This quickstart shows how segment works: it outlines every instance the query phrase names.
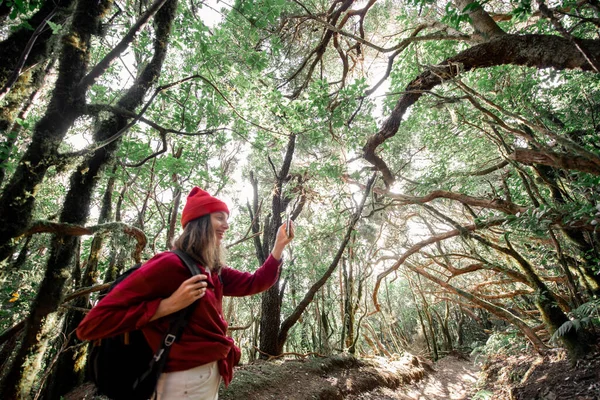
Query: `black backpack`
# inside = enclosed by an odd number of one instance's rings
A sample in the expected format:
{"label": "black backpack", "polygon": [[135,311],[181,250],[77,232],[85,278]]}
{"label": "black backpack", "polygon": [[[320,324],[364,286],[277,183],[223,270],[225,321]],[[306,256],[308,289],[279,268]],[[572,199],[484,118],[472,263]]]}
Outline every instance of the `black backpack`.
{"label": "black backpack", "polygon": [[[194,308],[195,302],[189,306],[172,315],[169,329],[163,338],[161,346],[154,354],[140,329],[94,342],[88,362],[88,374],[97,387],[99,393],[115,400],[147,400],[154,396],[158,378],[164,369],[171,346],[174,342],[178,341]],[[193,259],[183,251],[175,250],[173,252],[177,254],[193,275],[198,275],[200,271]],[[136,270],[140,268],[141,264],[137,264],[119,276],[109,288],[107,293]]]}

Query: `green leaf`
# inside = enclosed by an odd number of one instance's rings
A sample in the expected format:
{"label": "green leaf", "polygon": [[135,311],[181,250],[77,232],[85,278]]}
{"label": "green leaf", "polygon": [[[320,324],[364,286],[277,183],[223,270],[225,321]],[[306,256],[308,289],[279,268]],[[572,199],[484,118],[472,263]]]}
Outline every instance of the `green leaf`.
{"label": "green leaf", "polygon": [[463,13],[467,13],[476,9],[480,7],[480,6],[479,2],[475,1],[468,4],[464,7],[462,11]]}
{"label": "green leaf", "polygon": [[62,26],[61,24],[57,24],[51,21],[47,21],[48,26],[50,27],[54,35],[60,33]]}

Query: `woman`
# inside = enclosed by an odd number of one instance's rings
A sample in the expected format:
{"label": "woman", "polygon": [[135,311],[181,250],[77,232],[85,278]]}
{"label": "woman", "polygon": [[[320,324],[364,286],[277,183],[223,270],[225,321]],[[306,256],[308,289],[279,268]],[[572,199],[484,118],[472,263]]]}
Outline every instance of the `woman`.
{"label": "woman", "polygon": [[203,273],[190,278],[189,271],[182,263],[177,255],[171,252],[157,254],[113,289],[105,298],[89,312],[77,329],[77,336],[83,340],[93,340],[112,336],[140,328],[151,347],[156,350],[169,326],[169,318],[163,318],[184,308],[200,299],[179,341],[172,346],[164,373],[160,377],[157,388],[158,400],[187,399],[201,400],[218,398],[218,389],[221,378],[227,386],[232,379],[233,368],[239,361],[241,353],[227,333],[227,323],[222,316],[222,296],[245,296],[263,292],[272,286],[277,280],[283,251],[293,238],[293,227],[287,235],[285,224],[279,228],[274,246],[269,257],[261,267],[252,274],[235,270],[223,265],[221,243],[228,228],[229,211],[225,203],[195,186],[188,196],[181,220],[184,231],[174,244],[175,248],[185,251],[197,261]]}

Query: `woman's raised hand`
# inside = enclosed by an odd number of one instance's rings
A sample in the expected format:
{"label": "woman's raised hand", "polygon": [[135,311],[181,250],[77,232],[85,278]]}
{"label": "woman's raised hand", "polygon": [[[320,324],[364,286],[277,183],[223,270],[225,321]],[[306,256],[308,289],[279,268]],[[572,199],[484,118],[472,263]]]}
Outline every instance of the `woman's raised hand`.
{"label": "woman's raised hand", "polygon": [[295,230],[293,221],[289,221],[289,236],[286,227],[287,223],[283,223],[278,229],[276,238],[274,246],[270,254],[279,261],[282,257],[283,249],[293,240],[294,236],[294,230]]}

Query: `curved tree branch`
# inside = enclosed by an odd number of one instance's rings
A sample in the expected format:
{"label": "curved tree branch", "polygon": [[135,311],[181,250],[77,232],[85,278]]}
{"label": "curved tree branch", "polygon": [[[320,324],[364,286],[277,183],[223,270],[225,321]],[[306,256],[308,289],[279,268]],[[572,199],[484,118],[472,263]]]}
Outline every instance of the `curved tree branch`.
{"label": "curved tree branch", "polygon": [[589,173],[595,175],[600,175],[600,161],[597,157],[593,160],[571,154],[563,154],[554,152],[533,150],[532,149],[516,148],[513,152],[508,155],[508,159],[527,165],[534,165],[539,164],[569,170],[574,170]]}
{"label": "curved tree branch", "polygon": [[[533,34],[529,35],[512,35],[504,34],[485,43],[474,46],[446,60],[439,65],[424,72],[412,81],[405,90],[405,94],[399,99],[391,114],[383,123],[378,133],[370,137],[363,148],[363,157],[377,169],[382,172],[385,183],[389,186],[394,182],[394,176],[384,160],[376,153],[379,146],[397,133],[404,115],[410,106],[416,103],[422,95],[422,91],[428,91],[447,80],[462,73],[476,69],[502,65],[519,65],[539,68],[570,69],[580,69],[586,71],[593,71],[593,67],[581,53],[571,45],[569,40],[558,36]],[[596,56],[600,55],[600,41],[581,39],[580,43],[587,53]]]}
{"label": "curved tree branch", "polygon": [[112,62],[124,51],[134,39],[137,34],[148,22],[164,4],[168,0],[156,0],[150,7],[136,22],[130,29],[120,42],[97,64],[91,70],[80,82],[80,87],[84,90],[93,84],[97,78],[101,76],[109,67]]}
{"label": "curved tree branch", "polygon": [[504,223],[507,219],[495,219],[482,223],[469,225],[440,234],[432,236],[410,247],[402,256],[398,258],[394,265],[380,273],[377,277],[372,296],[377,313],[381,308],[377,300],[379,288],[383,279],[396,270],[411,256],[415,254],[425,247],[453,237],[458,236],[467,232],[472,232],[477,230],[500,225]]}
{"label": "curved tree branch", "polygon": [[33,223],[21,236],[30,236],[39,233],[51,233],[56,235],[75,236],[79,236],[99,234],[121,231],[136,239],[136,249],[134,257],[138,263],[141,257],[141,252],[147,243],[147,238],[143,231],[133,226],[120,222],[114,222],[86,227],[74,224],[63,223],[41,220]]}
{"label": "curved tree branch", "polygon": [[12,86],[18,79],[22,70],[25,65],[29,55],[37,39],[41,34],[44,29],[48,29],[46,27],[47,22],[51,20],[59,9],[57,5],[43,20],[38,26],[33,33],[29,40],[18,61],[17,65],[5,84],[0,91],[0,102],[7,95],[10,90]]}

